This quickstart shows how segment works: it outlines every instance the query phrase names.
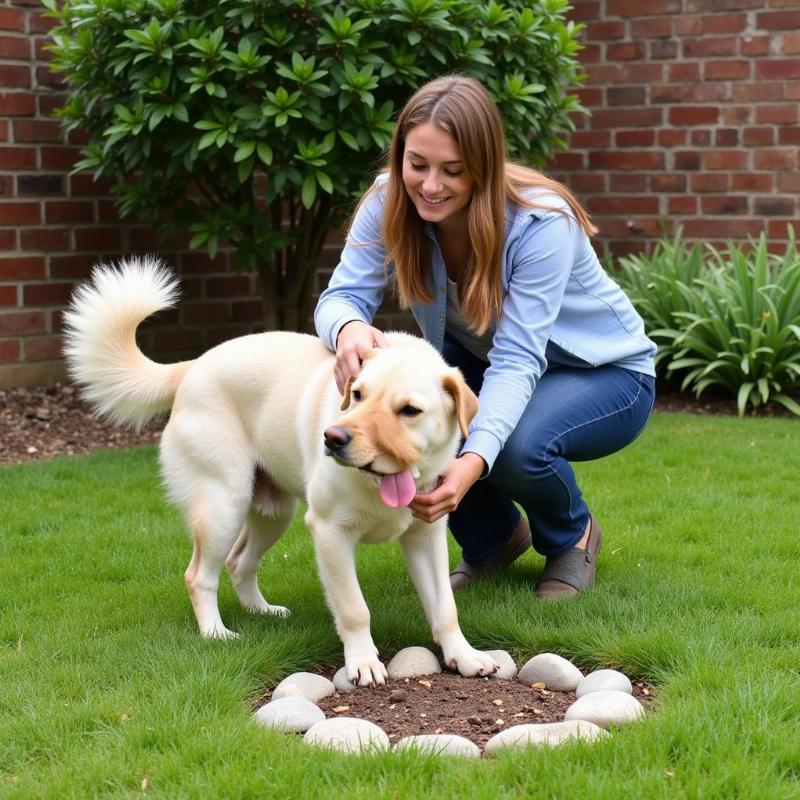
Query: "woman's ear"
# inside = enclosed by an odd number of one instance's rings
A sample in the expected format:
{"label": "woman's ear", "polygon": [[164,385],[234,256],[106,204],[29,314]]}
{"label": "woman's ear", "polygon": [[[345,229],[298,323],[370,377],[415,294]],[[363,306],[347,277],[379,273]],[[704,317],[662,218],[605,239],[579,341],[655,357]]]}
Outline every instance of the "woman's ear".
{"label": "woman's ear", "polygon": [[461,372],[456,368],[452,368],[443,376],[443,388],[454,398],[455,412],[460,430],[465,439],[468,435],[468,426],[477,413],[479,406],[477,398],[465,381]]}

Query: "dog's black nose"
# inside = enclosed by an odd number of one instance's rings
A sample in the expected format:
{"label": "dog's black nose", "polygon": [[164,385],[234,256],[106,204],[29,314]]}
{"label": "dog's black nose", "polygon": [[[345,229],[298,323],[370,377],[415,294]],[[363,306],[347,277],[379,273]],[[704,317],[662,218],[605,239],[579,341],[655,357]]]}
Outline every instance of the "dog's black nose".
{"label": "dog's black nose", "polygon": [[326,447],[333,451],[339,451],[348,445],[352,438],[350,434],[345,428],[336,426],[331,426],[324,431],[324,439]]}

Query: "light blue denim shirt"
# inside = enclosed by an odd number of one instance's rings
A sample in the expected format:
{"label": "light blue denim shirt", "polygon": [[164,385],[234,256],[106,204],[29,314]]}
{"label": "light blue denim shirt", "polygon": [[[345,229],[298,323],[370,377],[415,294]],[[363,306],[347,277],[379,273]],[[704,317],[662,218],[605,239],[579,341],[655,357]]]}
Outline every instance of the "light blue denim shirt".
{"label": "light blue denim shirt", "polygon": [[[655,344],[646,336],[642,320],[622,290],[604,273],[588,238],[561,197],[540,192],[529,195],[545,207],[567,209],[567,214],[548,209],[506,209],[502,280],[504,298],[501,314],[493,326],[494,335],[480,396],[480,410],[471,424],[462,452],[478,453],[490,467],[518,422],[554,352],[562,354],[561,362],[591,367],[613,364],[654,376]],[[321,294],[314,314],[317,333],[332,351],[342,325],[358,319],[371,325],[389,279],[385,267],[385,250],[380,236],[383,200],[380,177],[353,220],[339,263],[326,290]],[[425,338],[441,351],[445,332],[447,280],[446,267],[432,225],[426,225],[431,244],[431,303],[413,303],[411,310]]]}

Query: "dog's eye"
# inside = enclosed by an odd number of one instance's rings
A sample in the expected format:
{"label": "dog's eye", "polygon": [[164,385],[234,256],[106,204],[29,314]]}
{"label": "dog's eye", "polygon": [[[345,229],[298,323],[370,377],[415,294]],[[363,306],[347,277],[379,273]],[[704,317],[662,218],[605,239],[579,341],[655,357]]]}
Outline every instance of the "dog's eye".
{"label": "dog's eye", "polygon": [[362,396],[360,390],[354,389],[352,392],[352,399],[357,402],[361,400]]}
{"label": "dog's eye", "polygon": [[406,405],[400,409],[399,413],[404,416],[413,417],[419,415],[422,410],[411,405]]}

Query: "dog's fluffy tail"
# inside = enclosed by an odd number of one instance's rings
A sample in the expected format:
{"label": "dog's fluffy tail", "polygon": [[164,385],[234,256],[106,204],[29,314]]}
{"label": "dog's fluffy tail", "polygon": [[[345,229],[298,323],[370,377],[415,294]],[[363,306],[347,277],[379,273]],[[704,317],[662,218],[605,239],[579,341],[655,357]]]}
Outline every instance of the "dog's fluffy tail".
{"label": "dog's fluffy tail", "polygon": [[171,407],[177,387],[192,362],[183,362],[167,365],[157,364],[145,356],[138,347],[135,335],[138,324],[155,312],[172,307],[177,299],[178,283],[172,273],[156,259],[133,257],[116,266],[102,264],[93,268],[91,280],[77,288],[65,317],[65,354],[70,377],[83,388],[83,396],[102,414],[119,423],[126,423],[139,428],[157,414],[165,412]]}

